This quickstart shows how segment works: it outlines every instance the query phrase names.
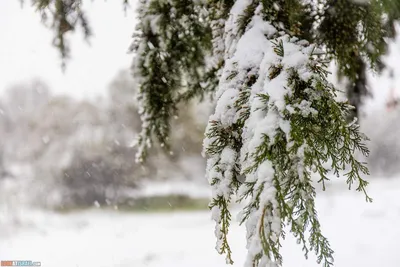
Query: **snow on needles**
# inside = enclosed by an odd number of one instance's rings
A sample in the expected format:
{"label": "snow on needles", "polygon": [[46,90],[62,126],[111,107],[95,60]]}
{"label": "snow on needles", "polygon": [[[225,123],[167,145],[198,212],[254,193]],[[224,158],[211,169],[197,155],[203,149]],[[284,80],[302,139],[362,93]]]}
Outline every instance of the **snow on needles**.
{"label": "snow on needles", "polygon": [[[255,7],[251,13],[247,25],[241,24],[254,2],[249,0],[237,0],[225,24],[224,63],[216,96],[218,100],[215,112],[210,118],[204,142],[204,152],[208,158],[207,177],[213,189],[213,199],[210,205],[212,209],[212,217],[216,222],[217,251],[227,254],[227,261],[231,263],[229,246],[227,240],[230,213],[228,207],[233,194],[237,200],[247,199],[248,203],[240,215],[240,221],[246,225],[248,254],[245,267],[277,266],[281,264],[279,249],[283,220],[280,213],[282,203],[277,200],[277,183],[281,187],[288,183],[276,180],[277,175],[273,160],[265,155],[269,148],[276,143],[277,134],[283,133],[287,151],[293,145],[291,123],[287,115],[297,113],[304,117],[315,116],[318,111],[311,106],[311,101],[319,96],[311,89],[305,90],[310,100],[288,101],[293,95],[293,77],[297,77],[307,83],[321,82],[318,76],[311,71],[313,52],[318,52],[313,45],[278,31],[271,23],[264,20],[261,13],[262,6]],[[291,158],[290,168],[296,172],[301,184],[305,172],[304,153],[308,147],[304,143]],[[304,191],[299,192],[306,200],[310,198],[311,190],[306,185]],[[239,182],[239,175],[245,175],[245,182]],[[219,33],[215,38],[222,38]]]}

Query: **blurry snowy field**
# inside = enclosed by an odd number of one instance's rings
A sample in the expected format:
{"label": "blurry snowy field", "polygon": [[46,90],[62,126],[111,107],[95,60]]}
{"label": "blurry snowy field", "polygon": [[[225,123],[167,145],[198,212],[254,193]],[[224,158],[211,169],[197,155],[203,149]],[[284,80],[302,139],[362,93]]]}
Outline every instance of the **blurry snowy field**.
{"label": "blurry snowy field", "polygon": [[[96,210],[63,214],[19,210],[14,217],[5,218],[6,213],[0,213],[0,258],[10,260],[17,259],[39,261],[46,267],[181,267],[210,267],[225,266],[224,257],[217,254],[214,249],[215,243],[213,225],[208,211],[195,212],[153,213],[133,213]],[[335,252],[335,267],[374,267],[378,266],[395,267],[400,266],[400,203],[398,199],[400,192],[400,179],[372,178],[369,193],[375,199],[372,204],[366,203],[362,194],[343,190],[342,183],[335,183],[328,192],[320,193],[316,203],[324,232],[328,237]],[[285,267],[305,267],[318,266],[312,254],[308,261],[303,258],[300,247],[289,234],[282,248]],[[232,227],[230,238],[235,262],[234,266],[242,266],[245,256],[245,246],[244,229],[236,224]]]}

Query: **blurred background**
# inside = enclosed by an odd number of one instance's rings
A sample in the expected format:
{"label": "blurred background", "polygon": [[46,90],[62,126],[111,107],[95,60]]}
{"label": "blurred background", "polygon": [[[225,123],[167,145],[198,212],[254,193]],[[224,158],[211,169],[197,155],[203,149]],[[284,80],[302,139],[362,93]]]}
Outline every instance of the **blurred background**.
{"label": "blurred background", "polygon": [[[51,45],[52,35],[40,22],[40,18],[27,3],[23,8],[17,0],[0,0],[0,260],[24,260],[41,261],[42,266],[51,267],[75,266],[79,267],[198,266],[225,266],[224,257],[215,252],[214,227],[207,209],[210,191],[205,178],[205,161],[201,156],[203,133],[214,104],[208,99],[201,104],[194,102],[184,107],[172,123],[172,155],[165,155],[155,146],[146,165],[135,165],[134,137],[140,130],[140,120],[137,113],[136,86],[129,70],[132,56],[126,53],[135,24],[134,7],[124,12],[119,1],[87,1],[89,19],[93,25],[94,35],[87,43],[79,33],[71,37],[72,56],[64,73],[58,53]],[[389,67],[380,77],[370,72],[368,79],[373,96],[367,99],[360,122],[362,129],[370,138],[371,155],[367,160],[370,167],[370,195],[375,199],[372,204],[366,204],[361,194],[348,191],[342,179],[333,179],[327,192],[320,192],[317,204],[323,228],[336,252],[336,266],[344,267],[371,266],[400,267],[400,255],[396,252],[400,246],[400,202],[398,198],[400,191],[400,107],[396,106],[400,85],[400,39],[391,43],[385,60]],[[317,266],[313,256],[306,262],[293,238],[288,237],[283,246],[284,267]],[[235,224],[230,233],[235,266],[241,266],[245,257],[245,230]],[[332,75],[331,80],[339,87],[344,86]]]}

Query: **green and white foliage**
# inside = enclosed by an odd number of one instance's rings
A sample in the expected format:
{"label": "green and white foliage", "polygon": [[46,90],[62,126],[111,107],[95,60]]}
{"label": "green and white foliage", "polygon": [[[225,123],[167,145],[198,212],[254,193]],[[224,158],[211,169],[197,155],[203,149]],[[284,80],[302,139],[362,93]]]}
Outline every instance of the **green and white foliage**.
{"label": "green and white foliage", "polygon": [[400,7],[398,1],[384,0],[351,1],[347,0],[328,0],[324,2],[324,10],[320,24],[318,28],[319,33],[317,37],[318,41],[326,46],[327,51],[331,56],[337,60],[341,73],[351,80],[357,80],[357,71],[360,66],[359,56],[363,57],[366,62],[374,69],[379,69],[381,63],[380,56],[386,52],[387,45],[384,39],[388,37],[392,38],[394,35],[394,15],[399,13]]}
{"label": "green and white foliage", "polygon": [[211,35],[206,22],[205,13],[201,5],[197,5],[188,0],[141,0],[139,10],[139,23],[131,49],[136,54],[133,68],[135,77],[140,86],[138,99],[141,106],[139,111],[142,119],[142,131],[139,136],[138,143],[139,150],[137,160],[141,163],[146,156],[146,151],[152,144],[152,137],[155,136],[158,142],[165,148],[169,150],[169,142],[168,137],[170,130],[169,122],[176,112],[177,104],[181,101],[187,100],[197,95],[203,95],[207,88],[204,84],[203,77],[207,75],[205,58],[211,49]]}
{"label": "green and white foliage", "polygon": [[[65,67],[66,59],[68,59],[70,55],[70,48],[66,36],[68,33],[73,32],[78,28],[82,28],[84,35],[86,39],[90,37],[92,33],[86,14],[82,8],[83,4],[83,0],[30,0],[33,6],[40,12],[43,23],[54,31],[53,44],[60,52],[62,60],[62,66]],[[125,5],[127,5],[127,0],[123,0]],[[22,4],[26,1],[20,0]]]}
{"label": "green and white foliage", "polygon": [[360,109],[366,97],[372,95],[368,87],[368,81],[366,78],[368,69],[379,72],[385,67],[380,57],[385,54],[387,50],[387,38],[393,38],[395,35],[394,24],[395,20],[399,18],[400,10],[400,2],[395,0],[319,0],[321,8],[320,12],[316,12],[318,29],[315,40],[324,46],[329,57],[335,60],[339,68],[339,78],[345,77],[348,81],[346,89],[350,104],[356,108],[350,113],[349,118],[359,117]]}
{"label": "green and white foliage", "polygon": [[[217,104],[215,112],[210,118],[203,149],[208,158],[207,177],[213,189],[211,206],[213,218],[216,222],[217,250],[221,253],[226,253],[227,262],[232,263],[231,252],[227,238],[231,217],[229,203],[235,199],[246,204],[240,215],[240,222],[246,226],[248,256],[245,266],[279,266],[283,263],[280,252],[281,240],[285,237],[284,226],[288,228],[302,246],[306,256],[312,249],[325,267],[333,264],[333,253],[328,241],[322,234],[315,207],[316,192],[312,181],[316,176],[323,189],[329,172],[346,176],[348,185],[357,184],[357,190],[364,192],[367,200],[371,201],[365,191],[366,181],[360,177],[369,170],[353,156],[357,150],[367,156],[368,150],[364,144],[366,137],[359,133],[356,122],[348,124],[347,117],[350,107],[347,103],[337,100],[335,88],[326,80],[328,62],[323,60],[323,51],[316,46],[293,36],[275,18],[279,17],[279,5],[268,5],[268,1],[237,0],[231,10],[225,26],[224,39],[224,65],[216,94]],[[308,229],[309,237],[305,237]]]}
{"label": "green and white foliage", "polygon": [[[395,34],[394,22],[400,18],[400,1],[394,0],[263,0],[264,6],[278,7],[274,12],[265,15],[272,21],[274,26],[311,43],[318,43],[324,50],[329,59],[337,61],[341,75],[347,77],[349,81],[347,88],[350,104],[356,107],[349,117],[358,116],[358,107],[362,105],[365,96],[370,95],[367,85],[366,72],[369,68],[378,71],[382,70],[384,65],[380,59],[387,49],[385,38],[393,38]],[[181,69],[174,72],[170,71],[171,77],[164,76],[165,79],[173,79],[177,72],[188,72],[184,80],[193,86],[189,91],[187,86],[183,86],[185,92],[162,104],[165,110],[174,109],[176,102],[185,101],[197,96],[203,97],[204,93],[212,92],[218,84],[220,71],[224,64],[222,57],[216,57],[211,61],[207,60],[205,68],[199,72],[203,78],[199,79],[197,71],[203,68],[202,55],[209,56],[211,46],[219,46],[213,52],[217,54],[223,50],[225,22],[229,15],[235,0],[212,0],[180,1],[152,0],[139,3],[139,30],[140,34],[135,37],[139,43],[144,43],[150,37],[145,25],[141,19],[151,16],[157,17],[162,16],[162,20],[152,24],[167,23],[153,32],[153,37],[164,43],[168,41],[163,37],[172,38],[177,42],[174,46],[174,50],[183,49],[182,54],[177,55],[178,62],[183,57],[187,58],[187,63],[191,63],[189,67],[183,64]],[[31,2],[41,15],[46,25],[54,31],[54,44],[61,53],[63,67],[70,54],[68,39],[68,34],[81,28],[86,39],[91,36],[92,31],[83,8],[85,0],[15,0],[22,2]],[[151,143],[154,137],[163,144],[167,144],[164,132],[170,127],[164,123],[154,121],[171,116],[150,116],[145,121],[154,126],[144,126],[149,130],[144,130],[140,143],[145,144],[147,139]],[[125,10],[134,2],[127,0],[120,0]],[[166,31],[172,32],[182,30],[180,37],[176,39],[176,34],[165,35]],[[215,37],[220,36],[219,42],[216,37],[212,43],[209,37],[212,31]],[[188,38],[187,30],[200,35]],[[135,73],[144,76],[149,75],[143,70]],[[193,53],[186,54],[188,47],[193,47]],[[136,64],[135,70],[140,69],[140,64]],[[145,153],[141,153],[140,158],[144,159]],[[154,102],[158,107],[160,102]],[[149,69],[154,65],[150,64]]]}

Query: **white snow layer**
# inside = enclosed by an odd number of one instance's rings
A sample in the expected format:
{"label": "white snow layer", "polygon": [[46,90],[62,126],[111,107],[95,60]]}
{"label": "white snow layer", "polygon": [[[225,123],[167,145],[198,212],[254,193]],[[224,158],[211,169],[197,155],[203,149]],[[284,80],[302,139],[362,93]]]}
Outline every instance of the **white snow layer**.
{"label": "white snow layer", "polygon": [[[97,210],[64,215],[36,212],[21,212],[12,221],[6,213],[0,212],[0,260],[24,260],[41,261],[43,267],[189,267],[226,267],[224,257],[215,252],[214,222],[211,222],[209,211],[188,213],[142,214],[107,212]],[[362,194],[347,191],[343,188],[328,188],[330,193],[322,195],[316,200],[323,230],[335,251],[335,266],[342,267],[398,267],[400,260],[398,249],[400,245],[400,203],[397,198],[400,193],[400,181],[392,179],[374,179],[369,188],[374,200],[372,204],[365,203]],[[283,242],[283,267],[311,267],[318,266],[311,252],[309,260],[304,260],[300,248],[288,232],[287,240]],[[243,266],[245,258],[245,229],[233,223],[229,238],[233,252],[234,266]]]}

